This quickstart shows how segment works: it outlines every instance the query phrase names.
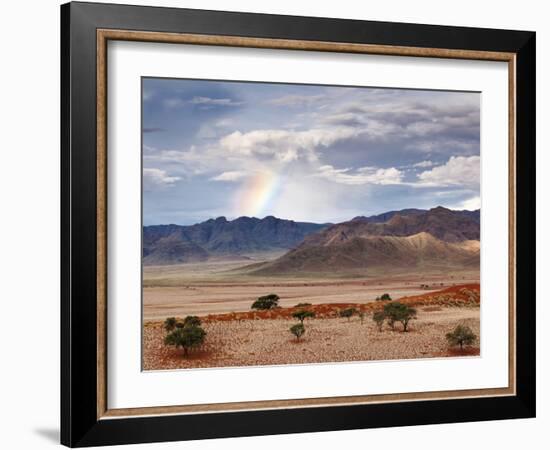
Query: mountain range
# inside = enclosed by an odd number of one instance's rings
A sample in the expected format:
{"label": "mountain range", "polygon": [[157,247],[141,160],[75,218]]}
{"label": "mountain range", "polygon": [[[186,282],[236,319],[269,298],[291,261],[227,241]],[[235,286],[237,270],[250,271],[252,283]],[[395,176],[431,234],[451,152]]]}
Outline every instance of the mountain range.
{"label": "mountain range", "polygon": [[249,266],[248,273],[254,275],[274,275],[319,272],[343,272],[364,271],[370,268],[382,268],[388,270],[407,268],[440,268],[444,267],[473,268],[479,267],[480,238],[479,213],[473,214],[469,211],[455,211],[440,207],[429,210],[407,210],[371,217],[356,217],[350,221],[330,226],[305,238],[300,245],[273,261]]}
{"label": "mountain range", "polygon": [[404,212],[392,212],[377,216],[369,217],[357,217],[350,221],[334,225],[306,239],[305,243],[318,245],[339,240],[348,240],[354,237],[375,236],[408,236],[423,232],[426,232],[437,238],[447,242],[460,242],[466,240],[479,240],[480,231],[479,220],[479,209],[477,219],[471,216],[469,211],[454,211],[440,206],[426,211],[420,210],[404,210]]}
{"label": "mountain range", "polygon": [[[370,217],[360,216],[356,217],[352,220],[364,220],[377,223],[382,222],[386,222],[396,215],[407,216],[412,215],[416,215],[423,214],[429,211],[425,209],[419,209],[411,208],[395,211],[391,211],[376,215],[368,216]],[[480,222],[480,210],[478,209],[473,211],[469,210],[454,210],[453,212],[457,213],[463,216],[469,217],[478,223]],[[441,207],[437,208],[446,209]]]}
{"label": "mountain range", "polygon": [[229,222],[225,217],[220,217],[190,226],[170,225],[164,225],[144,226],[143,231],[143,260],[145,265],[160,265],[204,261],[212,257],[235,256],[267,251],[286,251],[296,246],[307,236],[325,228],[328,224],[319,224],[280,219],[272,216],[268,216],[262,219],[247,217],[240,217]]}
{"label": "mountain range", "polygon": [[276,275],[303,272],[326,272],[360,270],[375,267],[387,268],[404,267],[450,267],[475,268],[479,266],[480,211],[455,211],[440,206],[429,210],[411,209],[390,212],[368,217],[356,217],[349,221],[336,224],[319,224],[290,221],[269,216],[263,219],[243,217],[230,221],[222,217],[190,226],[164,225],[143,227],[143,247],[144,264],[169,264],[201,261],[225,255],[244,255],[267,250],[286,250],[283,256],[269,262],[252,264],[242,269],[250,275]]}

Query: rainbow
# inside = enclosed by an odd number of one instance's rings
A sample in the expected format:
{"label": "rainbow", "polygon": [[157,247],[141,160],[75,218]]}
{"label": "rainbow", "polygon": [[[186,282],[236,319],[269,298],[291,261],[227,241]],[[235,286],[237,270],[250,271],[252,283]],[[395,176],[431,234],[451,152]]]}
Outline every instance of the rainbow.
{"label": "rainbow", "polygon": [[273,172],[263,171],[252,175],[245,181],[235,196],[235,200],[234,209],[237,216],[262,217],[273,205],[281,186],[281,177]]}

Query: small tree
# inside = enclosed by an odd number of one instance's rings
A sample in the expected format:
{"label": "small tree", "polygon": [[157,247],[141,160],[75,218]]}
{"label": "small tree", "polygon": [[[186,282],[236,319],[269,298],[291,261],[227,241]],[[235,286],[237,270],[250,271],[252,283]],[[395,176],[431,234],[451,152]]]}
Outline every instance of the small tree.
{"label": "small tree", "polygon": [[473,332],[470,327],[463,325],[457,325],[453,331],[446,334],[446,338],[450,346],[454,346],[459,345],[462,351],[464,345],[470,345],[474,344],[476,340],[476,336]]}
{"label": "small tree", "polygon": [[340,317],[347,318],[348,320],[349,321],[352,316],[357,312],[355,308],[348,308],[341,311],[340,312]]}
{"label": "small tree", "polygon": [[384,306],[383,312],[388,324],[391,328],[392,330],[395,329],[395,322],[397,321],[398,311],[398,305],[401,305],[397,302],[392,302],[394,303],[389,303]]}
{"label": "small tree", "polygon": [[384,305],[384,313],[389,325],[393,330],[395,326],[395,322],[401,322],[403,326],[403,331],[406,332],[408,327],[408,324],[411,319],[416,318],[416,309],[413,308],[399,302],[392,302]]}
{"label": "small tree", "polygon": [[380,298],[381,301],[390,301],[392,300],[390,295],[388,293],[384,293]]}
{"label": "small tree", "polygon": [[164,322],[164,327],[167,332],[173,331],[177,324],[178,323],[176,318],[174,317],[168,317]]}
{"label": "small tree", "polygon": [[304,320],[307,318],[311,318],[315,317],[315,313],[311,311],[303,310],[298,310],[292,314],[292,318],[293,317],[298,320],[303,324]]}
{"label": "small tree", "polygon": [[184,351],[184,356],[187,357],[189,349],[198,347],[203,344],[207,333],[199,326],[187,326],[180,328],[176,328],[165,337],[165,345],[173,345],[177,348],[182,347]]}
{"label": "small tree", "polygon": [[399,322],[401,322],[403,326],[403,331],[406,332],[408,331],[408,325],[410,321],[411,320],[416,318],[416,314],[417,312],[415,308],[405,305],[404,304],[405,308],[402,308],[402,311],[399,318],[398,317]]}
{"label": "small tree", "polygon": [[375,311],[372,317],[373,320],[376,324],[380,333],[382,330],[383,324],[386,318],[386,317],[383,311],[377,311],[376,313]]}
{"label": "small tree", "polygon": [[278,302],[280,298],[277,294],[269,294],[268,295],[259,297],[251,306],[252,309],[265,310],[274,308],[278,306]]}
{"label": "small tree", "polygon": [[290,332],[295,336],[298,341],[305,332],[305,328],[303,324],[301,323],[297,324],[296,324],[290,327]]}
{"label": "small tree", "polygon": [[199,317],[195,316],[186,316],[183,322],[184,326],[199,326],[201,325],[201,321]]}

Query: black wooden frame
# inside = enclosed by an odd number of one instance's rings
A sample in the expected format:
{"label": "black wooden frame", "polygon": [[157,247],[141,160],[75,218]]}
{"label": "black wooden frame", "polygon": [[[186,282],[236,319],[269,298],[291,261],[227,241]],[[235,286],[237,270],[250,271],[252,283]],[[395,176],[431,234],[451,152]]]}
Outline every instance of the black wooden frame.
{"label": "black wooden frame", "polygon": [[[70,446],[84,446],[321,431],[531,417],[535,417],[535,32],[530,32],[332,19],[85,3],[70,3],[61,6],[61,365],[61,443]],[[519,295],[516,308],[516,395],[512,396],[285,409],[107,419],[97,419],[97,313],[96,142],[96,32],[99,28],[302,40],[504,52],[516,53],[516,191],[517,279],[515,290]]]}

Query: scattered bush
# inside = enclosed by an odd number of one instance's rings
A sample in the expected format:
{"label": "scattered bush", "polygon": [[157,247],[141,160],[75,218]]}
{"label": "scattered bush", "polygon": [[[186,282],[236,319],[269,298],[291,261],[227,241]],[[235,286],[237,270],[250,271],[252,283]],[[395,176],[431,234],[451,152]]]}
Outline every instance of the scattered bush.
{"label": "scattered bush", "polygon": [[349,322],[350,318],[358,311],[354,308],[348,308],[343,310],[339,312],[340,317],[347,318]]}
{"label": "scattered bush", "polygon": [[201,321],[199,317],[195,316],[186,316],[183,323],[185,327],[186,326],[199,326],[201,325]]}
{"label": "scattered bush", "polygon": [[464,345],[471,345],[475,343],[477,336],[473,332],[470,327],[463,325],[457,325],[453,331],[446,334],[446,338],[450,346],[460,346],[461,351]]}
{"label": "scattered bush", "polygon": [[184,351],[184,357],[188,356],[189,349],[201,346],[204,342],[207,333],[199,326],[194,326],[192,325],[179,328],[176,328],[165,337],[165,345],[173,345],[177,348],[182,347]]}
{"label": "scattered bush", "polygon": [[361,325],[363,325],[364,324],[365,312],[361,310],[359,310],[358,314],[360,318]]}
{"label": "scattered bush", "polygon": [[298,303],[298,304],[294,306],[297,307],[308,307],[313,305],[310,303]]}
{"label": "scattered bush", "polygon": [[303,324],[301,323],[297,324],[296,324],[290,327],[290,332],[295,336],[298,341],[305,332],[305,328]]}
{"label": "scattered bush", "polygon": [[406,332],[408,327],[409,321],[416,318],[416,309],[408,306],[399,302],[392,302],[385,305],[383,311],[388,323],[393,330],[395,327],[395,322],[400,322],[403,326],[403,331]]}
{"label": "scattered bush", "polygon": [[298,310],[292,314],[292,318],[293,317],[300,321],[302,325],[304,321],[306,318],[311,318],[315,317],[315,313],[311,311],[303,310]]}
{"label": "scattered bush", "polygon": [[383,312],[388,324],[391,328],[392,330],[395,329],[396,315],[397,317],[398,312],[396,311],[398,303],[394,302],[395,303],[389,303],[384,306]]}
{"label": "scattered bush", "polygon": [[277,294],[270,294],[268,295],[259,297],[251,306],[252,309],[265,310],[274,308],[278,306],[278,302],[280,298]]}
{"label": "scattered bush", "polygon": [[164,327],[167,332],[173,331],[177,324],[177,319],[174,317],[168,317],[164,322]]}
{"label": "scattered bush", "polygon": [[402,313],[398,320],[400,321],[403,326],[403,331],[406,332],[408,331],[408,325],[411,319],[416,319],[416,316],[417,312],[415,308],[405,305],[404,304],[405,308]]}
{"label": "scattered bush", "polygon": [[182,347],[184,350],[184,356],[188,356],[189,349],[202,345],[205,339],[206,334],[205,330],[201,327],[201,321],[199,317],[195,316],[186,316],[183,321],[177,319],[173,317],[167,318],[164,323],[164,327],[168,334],[166,336],[164,341],[165,345],[173,345],[177,348]]}
{"label": "scattered bush", "polygon": [[388,293],[384,293],[380,298],[381,301],[390,301],[392,300],[390,295]]}
{"label": "scattered bush", "polygon": [[382,330],[383,324],[386,319],[386,316],[383,311],[376,311],[378,312],[374,312],[372,318],[373,320],[376,324],[380,333]]}

